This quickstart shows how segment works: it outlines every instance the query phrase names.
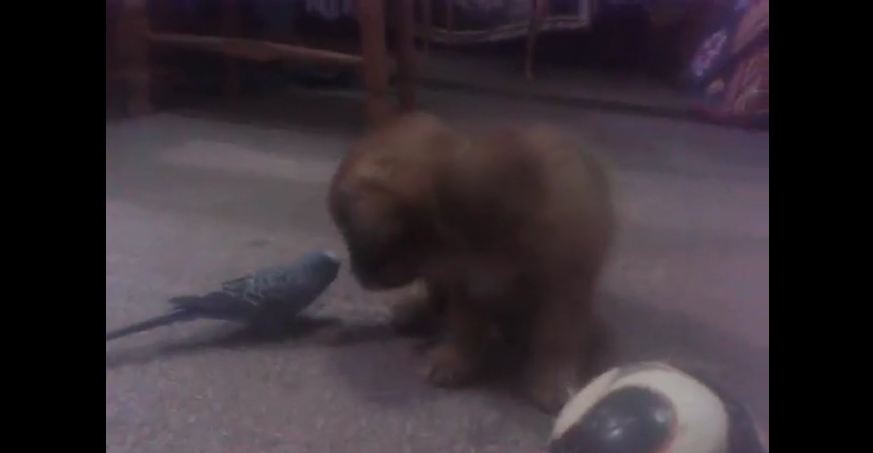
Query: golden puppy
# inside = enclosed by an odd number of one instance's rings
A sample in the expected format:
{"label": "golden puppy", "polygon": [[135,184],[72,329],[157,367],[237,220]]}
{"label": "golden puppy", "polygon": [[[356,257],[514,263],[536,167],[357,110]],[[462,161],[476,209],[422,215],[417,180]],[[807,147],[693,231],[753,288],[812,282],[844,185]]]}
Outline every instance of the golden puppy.
{"label": "golden puppy", "polygon": [[[613,223],[613,211],[607,181],[602,169],[591,157],[547,127],[517,128],[481,138],[468,139],[427,114],[412,114],[400,118],[362,139],[345,159],[333,179],[329,202],[331,213],[349,248],[352,272],[366,289],[398,288],[421,278],[429,290],[429,308],[439,316],[447,333],[447,339],[433,349],[428,377],[436,385],[465,384],[477,374],[489,335],[496,329],[507,337],[520,340],[528,354],[527,375],[531,397],[546,410],[558,410],[575,386],[576,370],[590,331],[590,297],[609,246]],[[407,308],[398,323],[415,318]]]}

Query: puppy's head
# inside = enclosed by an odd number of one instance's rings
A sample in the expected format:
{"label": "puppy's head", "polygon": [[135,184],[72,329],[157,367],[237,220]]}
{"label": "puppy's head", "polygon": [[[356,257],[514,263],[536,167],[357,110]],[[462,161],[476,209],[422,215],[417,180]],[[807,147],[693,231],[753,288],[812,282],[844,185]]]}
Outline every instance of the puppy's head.
{"label": "puppy's head", "polygon": [[417,220],[411,207],[404,206],[388,192],[383,190],[363,188],[352,193],[342,193],[332,199],[331,210],[335,221],[343,236],[349,251],[352,272],[361,284],[368,289],[389,289],[404,286],[413,282],[420,274],[420,269],[427,253],[427,238],[425,226]]}
{"label": "puppy's head", "polygon": [[448,155],[460,146],[461,138],[434,116],[423,114],[410,114],[402,117],[366,136],[352,148],[333,178],[329,202],[329,207],[334,221],[343,235],[350,253],[352,271],[362,285],[370,289],[388,289],[403,286],[418,278],[436,243],[434,215],[431,204],[434,182]]}

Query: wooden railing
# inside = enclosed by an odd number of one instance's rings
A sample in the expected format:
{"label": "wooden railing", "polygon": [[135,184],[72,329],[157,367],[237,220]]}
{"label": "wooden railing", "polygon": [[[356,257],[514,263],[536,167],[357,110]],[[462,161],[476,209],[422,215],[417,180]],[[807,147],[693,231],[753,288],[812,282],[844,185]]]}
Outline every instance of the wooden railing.
{"label": "wooden railing", "polygon": [[111,52],[124,58],[125,64],[115,74],[127,80],[132,92],[128,102],[128,112],[134,114],[152,111],[150,91],[153,71],[148,58],[150,46],[166,46],[220,54],[225,57],[225,92],[233,96],[239,89],[238,60],[249,60],[261,62],[286,60],[352,67],[362,75],[366,91],[365,113],[371,121],[378,122],[392,115],[397,109],[389,99],[389,76],[392,69],[396,69],[400,107],[405,110],[412,109],[415,103],[416,54],[414,46],[414,24],[412,0],[394,0],[396,47],[394,62],[389,57],[386,44],[385,0],[357,0],[356,9],[360,32],[361,53],[351,54],[297,45],[253,39],[240,38],[238,33],[239,15],[237,0],[222,0],[221,34],[216,36],[160,32],[152,30],[146,8],[146,0],[121,0],[121,13],[113,31],[106,34],[115,41]]}

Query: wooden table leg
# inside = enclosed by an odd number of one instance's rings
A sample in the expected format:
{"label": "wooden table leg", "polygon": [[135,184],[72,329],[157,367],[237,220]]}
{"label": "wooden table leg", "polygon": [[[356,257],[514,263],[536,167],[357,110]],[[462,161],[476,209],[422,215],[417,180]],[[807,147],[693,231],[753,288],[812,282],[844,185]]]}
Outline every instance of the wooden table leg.
{"label": "wooden table leg", "polygon": [[365,108],[368,119],[372,124],[378,123],[390,117],[392,110],[388,97],[388,59],[385,36],[384,0],[357,0],[356,7],[360,30],[362,49],[362,74],[366,90],[366,103]]}
{"label": "wooden table leg", "polygon": [[401,108],[405,110],[412,110],[415,105],[415,81],[417,69],[416,52],[414,42],[414,10],[412,0],[396,0],[397,40],[398,84],[398,91]]}
{"label": "wooden table leg", "polygon": [[125,73],[131,91],[131,95],[127,102],[127,113],[131,115],[137,115],[152,112],[150,90],[149,46],[148,42],[149,20],[146,5],[146,0],[126,0],[121,3],[122,12],[115,35],[119,41],[116,55],[123,61],[127,62],[122,69]]}

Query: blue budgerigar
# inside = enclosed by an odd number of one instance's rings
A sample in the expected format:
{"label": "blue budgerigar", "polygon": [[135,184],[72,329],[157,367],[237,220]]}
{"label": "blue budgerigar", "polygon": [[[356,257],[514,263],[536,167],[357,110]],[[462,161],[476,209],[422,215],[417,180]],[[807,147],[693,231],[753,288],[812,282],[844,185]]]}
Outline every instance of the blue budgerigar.
{"label": "blue budgerigar", "polygon": [[184,296],[171,298],[169,302],[174,308],[168,314],[107,333],[107,341],[124,336],[176,322],[200,319],[218,319],[246,324],[271,334],[282,328],[300,312],[311,304],[336,278],[340,265],[339,259],[329,251],[310,252],[294,263],[262,269],[248,275],[223,283],[221,290],[201,296]]}

